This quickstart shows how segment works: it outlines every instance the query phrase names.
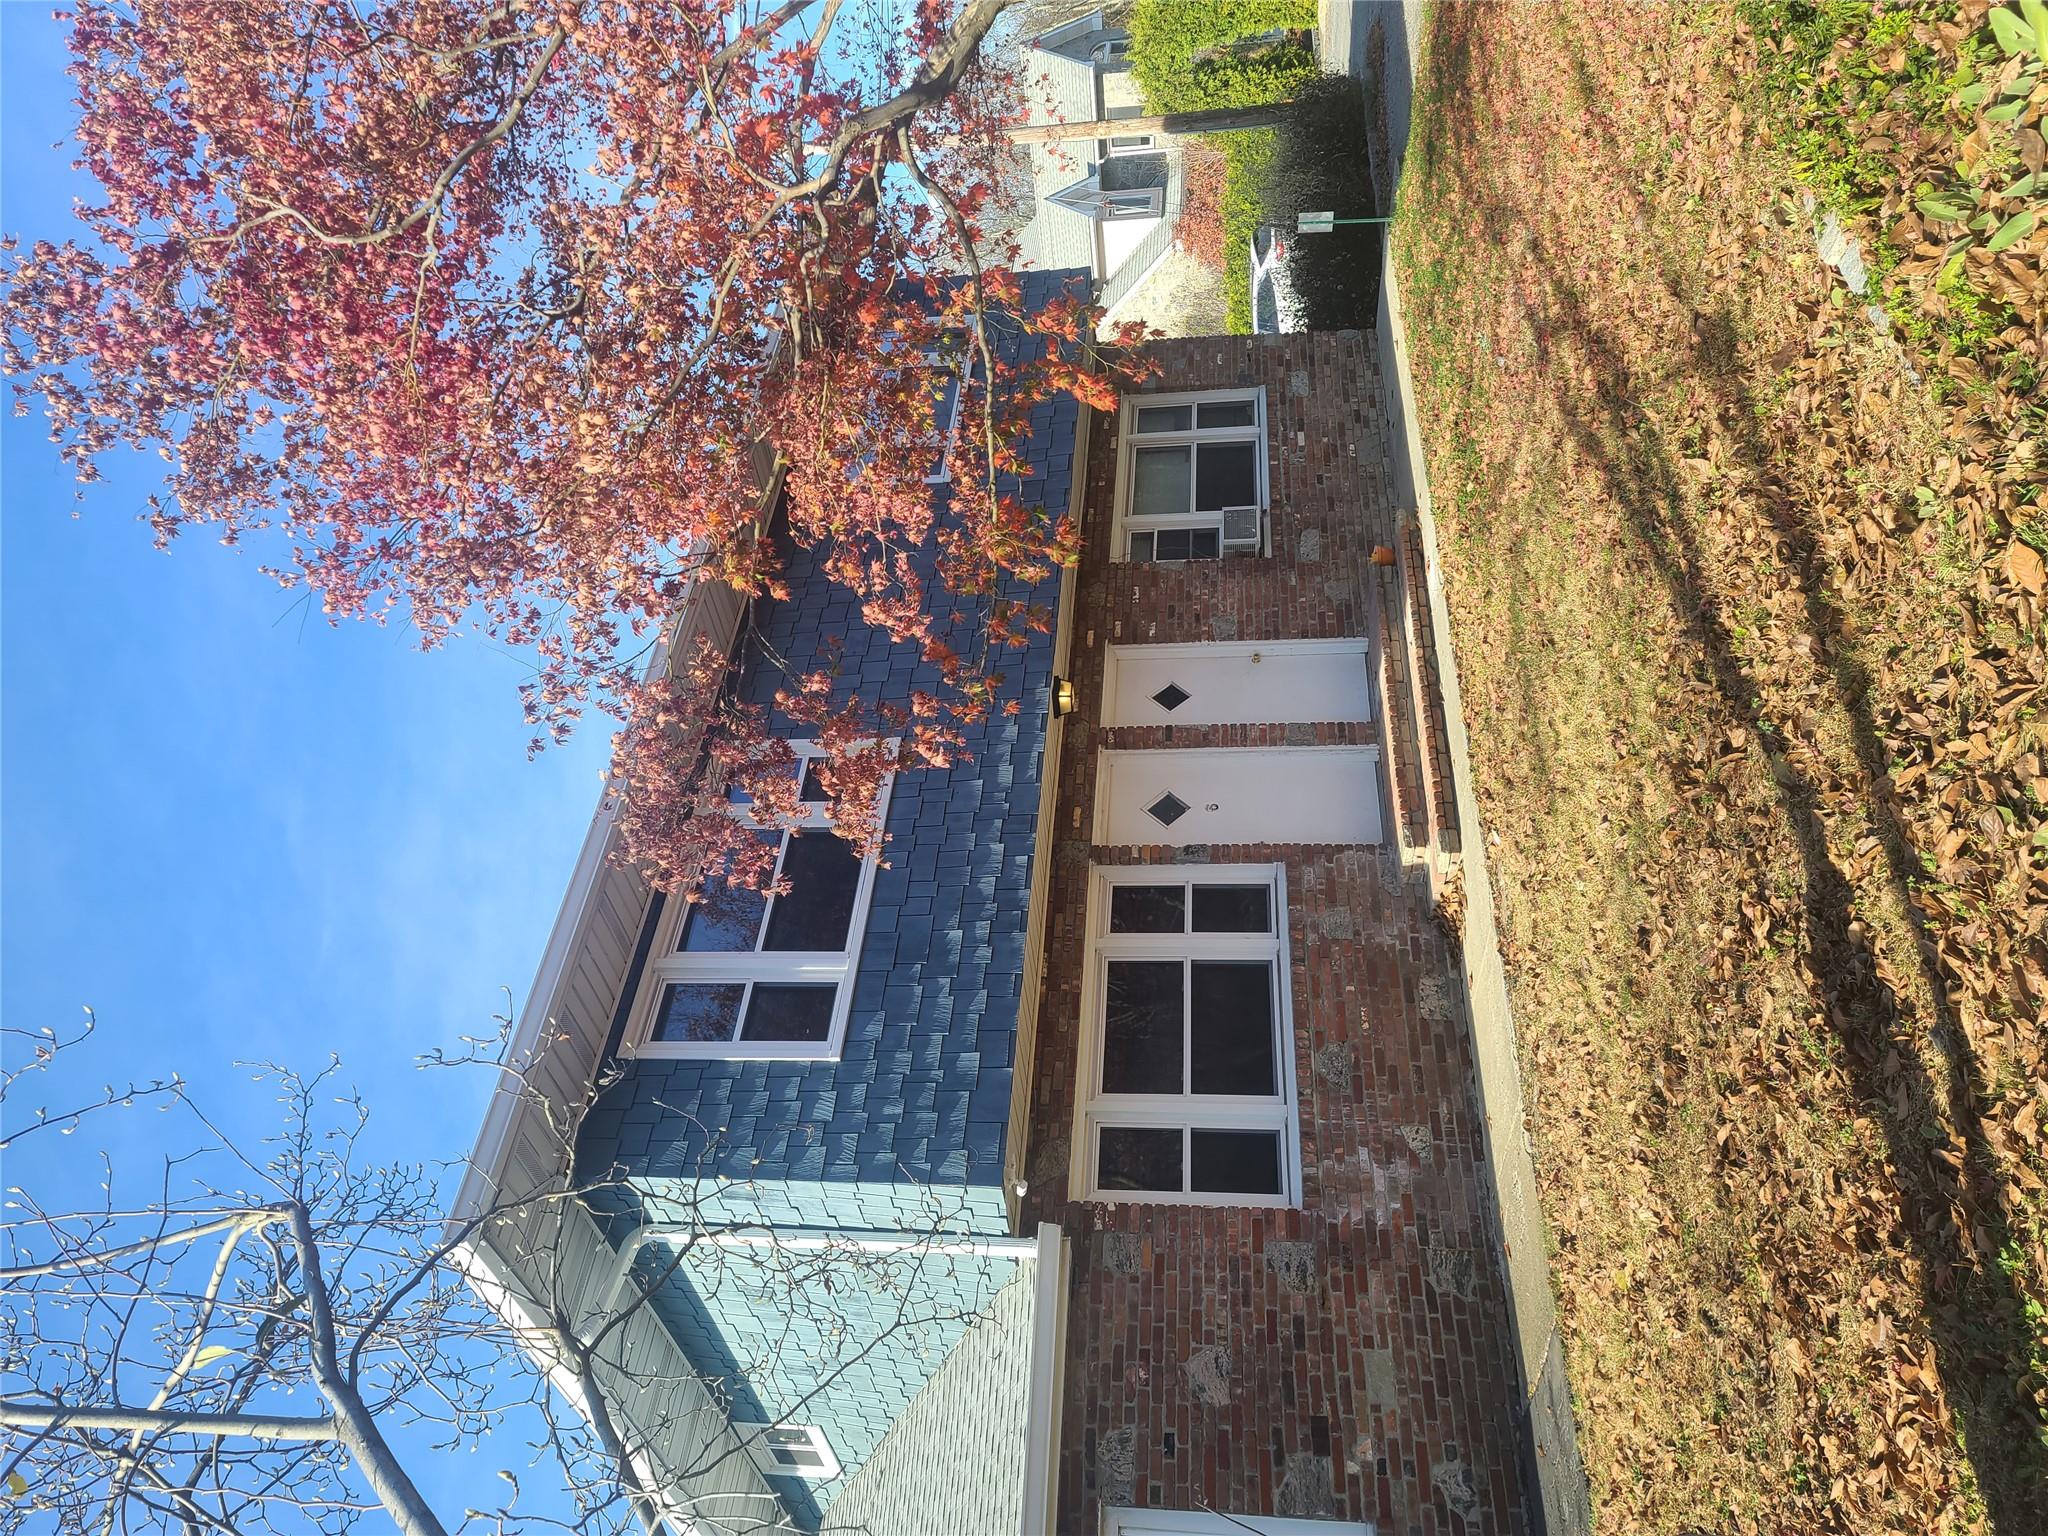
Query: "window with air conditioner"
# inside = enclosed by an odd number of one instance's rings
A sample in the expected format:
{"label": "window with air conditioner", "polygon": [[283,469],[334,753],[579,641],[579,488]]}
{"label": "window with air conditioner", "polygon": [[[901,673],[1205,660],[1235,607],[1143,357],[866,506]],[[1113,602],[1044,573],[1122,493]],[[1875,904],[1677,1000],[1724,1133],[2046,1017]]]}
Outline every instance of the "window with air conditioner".
{"label": "window with air conditioner", "polygon": [[1278,865],[1098,868],[1091,893],[1089,966],[1084,978],[1083,1082],[1074,1187],[1090,1199],[1269,1206],[1294,1203],[1299,1185],[1286,948],[1284,877]]}
{"label": "window with air conditioner", "polygon": [[1123,559],[1136,563],[1216,559],[1227,553],[1263,553],[1267,491],[1265,398],[1263,389],[1243,391],[1125,396],[1121,410],[1116,546]]}
{"label": "window with air conditioner", "polygon": [[[758,828],[757,835],[775,847],[776,883],[788,888],[773,896],[713,879],[698,902],[668,901],[640,984],[632,1035],[641,1056],[832,1059],[840,1053],[877,864],[832,830],[829,796],[819,780],[813,743],[792,742],[806,816],[800,826]],[[878,810],[886,817],[888,789],[885,784]],[[732,814],[747,817],[747,806],[736,801]]]}

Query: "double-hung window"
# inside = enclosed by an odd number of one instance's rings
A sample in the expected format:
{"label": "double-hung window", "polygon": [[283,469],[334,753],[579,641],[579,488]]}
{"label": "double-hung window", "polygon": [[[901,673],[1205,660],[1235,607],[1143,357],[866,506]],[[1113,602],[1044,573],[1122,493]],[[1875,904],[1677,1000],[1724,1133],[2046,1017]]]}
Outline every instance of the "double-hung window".
{"label": "double-hung window", "polygon": [[[757,835],[776,849],[776,877],[789,888],[775,896],[711,880],[699,902],[669,901],[642,984],[638,1007],[639,1054],[650,1056],[836,1058],[841,1047],[876,866],[831,829],[828,797],[815,771],[816,748],[809,742],[793,742],[806,817],[798,827],[759,829]],[[887,786],[878,811],[886,816]]]}
{"label": "double-hung window", "polygon": [[1180,1200],[1225,1205],[1280,1205],[1297,1199],[1298,1167],[1285,943],[1284,880],[1279,866],[1120,867],[1097,870],[1090,905],[1090,959],[1083,998],[1086,1030],[1080,1134],[1076,1138],[1076,1187],[1095,1200]]}
{"label": "double-hung window", "polygon": [[924,354],[924,363],[933,378],[936,396],[934,421],[940,432],[942,444],[940,456],[926,478],[928,483],[943,484],[950,480],[949,459],[959,432],[968,387],[979,365],[979,357],[971,350],[973,343],[970,337],[963,350],[933,349]]}
{"label": "double-hung window", "polygon": [[1217,558],[1227,551],[1259,552],[1263,547],[1267,479],[1264,389],[1240,391],[1126,396],[1122,403],[1119,474],[1119,537],[1123,559],[1140,562]]}

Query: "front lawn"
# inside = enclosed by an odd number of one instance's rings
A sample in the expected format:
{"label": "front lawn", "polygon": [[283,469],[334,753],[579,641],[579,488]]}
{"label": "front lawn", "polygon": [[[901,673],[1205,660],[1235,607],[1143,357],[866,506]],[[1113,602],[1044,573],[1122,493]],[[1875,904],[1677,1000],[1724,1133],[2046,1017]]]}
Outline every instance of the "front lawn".
{"label": "front lawn", "polygon": [[[2042,567],[2040,329],[1960,302],[1958,285],[1999,304],[2012,271],[2038,285],[2043,233],[1976,254],[2015,214],[2000,181],[1952,223],[1940,216],[1957,189],[1871,185],[1937,161],[1930,138],[1953,132],[1972,168],[2009,147],[1944,95],[2006,70],[1977,6],[1923,6],[1887,39],[1870,5],[1822,5],[1660,8],[1435,6],[1422,55],[1395,242],[1477,779],[1496,882],[1565,1345],[1600,1530],[1666,1532],[2048,1531],[2048,1137],[2048,972],[2048,661]],[[1866,301],[1818,259],[1809,190],[1859,232],[1876,282]]]}

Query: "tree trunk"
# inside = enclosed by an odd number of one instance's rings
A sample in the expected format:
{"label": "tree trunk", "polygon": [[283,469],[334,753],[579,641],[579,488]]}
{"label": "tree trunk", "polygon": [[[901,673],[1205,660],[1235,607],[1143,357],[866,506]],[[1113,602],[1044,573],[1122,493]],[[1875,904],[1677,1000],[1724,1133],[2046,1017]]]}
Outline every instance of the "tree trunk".
{"label": "tree trunk", "polygon": [[1258,107],[1210,109],[1148,116],[1074,122],[1019,125],[1003,131],[1006,138],[1017,143],[1037,143],[1141,134],[1184,134],[1229,131],[1272,126],[1285,119],[1291,103],[1281,102]]}
{"label": "tree trunk", "polygon": [[289,1208],[311,1327],[309,1362],[315,1383],[332,1410],[337,1440],[344,1446],[403,1536],[447,1536],[446,1529],[419,1491],[387,1441],[353,1382],[340,1366],[335,1329],[316,1238],[306,1206],[294,1200]]}

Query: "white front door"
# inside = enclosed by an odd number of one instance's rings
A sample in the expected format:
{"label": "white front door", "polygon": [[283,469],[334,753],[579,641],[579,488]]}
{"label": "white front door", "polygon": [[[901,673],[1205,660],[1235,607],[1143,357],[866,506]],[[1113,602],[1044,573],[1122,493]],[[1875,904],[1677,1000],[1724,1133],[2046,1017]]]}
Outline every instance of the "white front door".
{"label": "white front door", "polygon": [[1106,657],[1102,722],[1105,726],[1144,725],[1270,724],[1363,721],[1371,719],[1372,694],[1366,639],[1110,646]]}
{"label": "white front door", "polygon": [[1101,752],[1097,795],[1096,842],[1110,846],[1162,845],[1373,844],[1381,840],[1379,752],[1378,746],[1306,746],[1278,748],[1190,748]]}

